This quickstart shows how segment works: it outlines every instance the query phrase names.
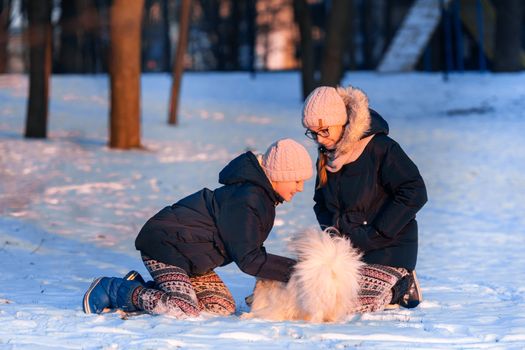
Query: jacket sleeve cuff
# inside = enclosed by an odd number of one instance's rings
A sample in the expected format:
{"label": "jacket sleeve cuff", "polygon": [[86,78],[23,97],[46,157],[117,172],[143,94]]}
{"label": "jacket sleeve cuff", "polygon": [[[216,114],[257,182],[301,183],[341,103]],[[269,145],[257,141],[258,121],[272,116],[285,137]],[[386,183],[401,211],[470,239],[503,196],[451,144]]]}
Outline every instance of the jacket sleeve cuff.
{"label": "jacket sleeve cuff", "polygon": [[275,280],[283,282],[287,282],[290,278],[291,274],[296,263],[296,260],[276,255],[271,254],[267,254],[267,258],[266,262],[262,265],[260,269],[256,275],[256,277],[266,279]]}

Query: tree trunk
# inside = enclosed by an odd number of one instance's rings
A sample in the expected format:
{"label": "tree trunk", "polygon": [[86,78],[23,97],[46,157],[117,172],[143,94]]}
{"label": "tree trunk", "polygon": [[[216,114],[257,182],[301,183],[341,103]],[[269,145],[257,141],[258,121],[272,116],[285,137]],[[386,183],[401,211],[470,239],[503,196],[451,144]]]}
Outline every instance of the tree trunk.
{"label": "tree trunk", "polygon": [[1,0],[0,3],[0,74],[6,73],[7,69],[8,61],[8,54],[7,50],[8,44],[8,33],[10,22],[11,0],[5,1]]}
{"label": "tree trunk", "polygon": [[110,32],[111,48],[109,69],[110,73],[111,100],[110,115],[110,135],[109,146],[113,148],[126,149],[140,147],[140,62],[141,24],[144,0],[129,1],[125,0],[114,0],[110,10]]}
{"label": "tree trunk", "polygon": [[94,48],[94,56],[96,57],[95,64],[95,72],[109,72],[109,66],[110,44],[108,39],[110,30],[109,27],[109,20],[110,4],[106,1],[100,1],[96,0],[95,3],[96,19],[94,37],[95,35]]}
{"label": "tree trunk", "polygon": [[77,25],[76,21],[77,17],[76,5],[76,1],[70,1],[61,1],[60,5],[61,7],[61,14],[59,22],[60,31],[58,59],[56,66],[56,73],[79,73],[80,55],[77,34]]}
{"label": "tree trunk", "polygon": [[228,36],[227,41],[228,45],[227,62],[228,66],[226,67],[230,70],[239,70],[239,25],[241,21],[240,12],[240,5],[238,1],[233,0],[231,3],[231,9],[230,16],[227,22],[228,24]]}
{"label": "tree trunk", "polygon": [[394,35],[392,16],[393,7],[392,0],[386,0],[383,13],[384,22],[385,20],[383,33],[384,43],[381,55],[382,56],[385,54],[389,46]]}
{"label": "tree trunk", "polygon": [[343,55],[347,41],[344,39],[350,33],[349,26],[352,1],[348,0],[332,0],[332,5],[329,16],[325,47],[324,48],[321,70],[321,84],[327,86],[335,86],[339,84],[343,74]]}
{"label": "tree trunk", "polygon": [[228,44],[229,39],[228,26],[228,18],[225,18],[221,10],[221,7],[231,5],[231,0],[218,0],[217,5],[217,18],[218,24],[216,28],[218,34],[217,49],[217,56],[218,70],[225,71],[228,69],[228,53],[229,49]]}
{"label": "tree trunk", "polygon": [[501,72],[505,72],[518,71],[524,68],[521,60],[522,44],[521,39],[523,15],[522,0],[499,0],[493,2],[496,8],[496,22],[494,60],[494,71]]}
{"label": "tree trunk", "polygon": [[364,60],[362,66],[363,69],[368,70],[373,69],[373,41],[372,34],[373,36],[372,9],[372,1],[365,1],[361,4],[360,15],[361,22],[362,42],[362,48],[363,56]]}
{"label": "tree trunk", "polygon": [[80,67],[82,73],[96,73],[97,59],[98,59],[96,50],[98,37],[97,36],[99,23],[98,12],[95,5],[94,0],[76,0],[78,17],[80,27],[79,40],[79,48],[81,57],[80,62],[81,62]]}
{"label": "tree trunk", "polygon": [[61,3],[61,15],[59,23],[60,29],[60,40],[58,57],[56,62],[55,71],[59,73],[77,73],[96,72],[96,67],[98,59],[96,49],[98,37],[98,12],[95,6],[94,0],[63,0]]}
{"label": "tree trunk", "polygon": [[256,54],[255,47],[257,31],[256,28],[256,0],[246,0],[246,8],[247,24],[246,28],[248,40],[247,39],[249,50],[248,56],[249,68],[252,77],[256,76],[255,75],[255,62]]}
{"label": "tree trunk", "polygon": [[184,63],[184,56],[185,56],[188,39],[191,10],[191,0],[182,0],[179,25],[179,37],[177,43],[175,58],[175,61],[173,65],[173,70],[172,85],[170,103],[169,118],[168,123],[173,125],[177,124],[178,106]]}
{"label": "tree trunk", "polygon": [[301,72],[302,84],[302,89],[303,99],[305,99],[309,94],[317,85],[314,75],[315,73],[314,56],[314,52],[312,36],[312,24],[308,4],[306,0],[294,0],[294,11],[295,21],[299,24],[300,40]]}
{"label": "tree trunk", "polygon": [[52,3],[51,0],[40,0],[27,2],[27,10],[29,25],[29,66],[29,93],[26,122],[25,137],[30,138],[47,138],[48,101],[49,93],[49,79],[51,71],[51,41],[52,37],[51,16]]}
{"label": "tree trunk", "polygon": [[164,28],[163,38],[164,44],[164,61],[163,72],[171,72],[171,47],[170,32],[169,15],[168,0],[162,0],[162,17]]}

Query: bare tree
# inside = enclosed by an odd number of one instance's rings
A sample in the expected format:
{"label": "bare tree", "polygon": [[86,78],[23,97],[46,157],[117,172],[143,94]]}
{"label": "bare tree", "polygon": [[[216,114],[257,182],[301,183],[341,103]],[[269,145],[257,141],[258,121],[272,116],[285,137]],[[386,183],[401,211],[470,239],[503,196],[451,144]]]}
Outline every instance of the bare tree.
{"label": "bare tree", "polygon": [[179,37],[177,43],[175,59],[173,66],[173,72],[171,93],[168,124],[177,124],[178,106],[182,77],[184,66],[184,56],[185,56],[188,38],[191,10],[191,0],[182,0],[181,6],[179,26]]}
{"label": "bare tree", "polygon": [[294,0],[294,13],[295,19],[299,26],[300,38],[301,73],[302,79],[302,89],[303,99],[305,99],[308,95],[317,85],[314,76],[315,72],[314,53],[312,34],[312,26],[310,13],[307,1],[305,0]]}
{"label": "bare tree", "polygon": [[375,4],[371,1],[363,1],[359,7],[360,7],[359,15],[360,19],[360,24],[362,35],[362,43],[363,59],[362,68],[367,69],[371,69],[375,68],[373,51],[374,41],[374,33],[373,28],[378,25],[373,20],[372,12]]}
{"label": "bare tree", "polygon": [[57,59],[55,72],[60,73],[80,73],[81,71],[82,56],[79,47],[79,35],[80,27],[77,20],[78,15],[77,8],[77,1],[70,1],[61,1],[60,6],[60,18],[58,24],[60,28],[60,33]]}
{"label": "bare tree", "polygon": [[25,136],[29,138],[47,138],[47,132],[48,105],[49,87],[49,79],[51,72],[51,65],[52,31],[51,20],[52,0],[40,0],[38,1],[28,1],[25,6],[29,23],[29,33],[28,37],[29,51],[29,93],[26,123]]}
{"label": "bare tree", "polygon": [[256,56],[255,49],[257,25],[256,24],[256,0],[246,0],[244,3],[246,7],[246,29],[248,49],[248,62],[249,69],[253,77],[255,74],[255,58]]}
{"label": "bare tree", "polygon": [[496,9],[496,22],[494,60],[494,71],[518,71],[524,68],[521,58],[522,46],[522,42],[521,37],[523,21],[523,4],[522,0],[499,0],[494,2]]}
{"label": "bare tree", "polygon": [[111,148],[127,149],[140,147],[140,78],[141,72],[140,68],[141,54],[141,24],[144,0],[113,0],[110,12],[110,34],[111,48],[109,68],[110,72],[111,99],[110,124],[110,137],[109,144]]}
{"label": "bare tree", "polygon": [[[323,85],[336,86],[340,81],[343,74],[343,62],[344,52],[349,41],[351,13],[353,5],[353,1],[349,0],[332,0],[330,10],[327,15],[327,24],[325,29],[326,37],[322,52],[322,57],[316,66],[314,47],[312,35],[312,20],[308,3],[306,0],[294,0],[294,4],[295,18],[299,26],[300,37],[301,61],[302,89],[304,98],[316,87],[321,84]],[[316,67],[320,67],[319,79],[316,79]]]}
{"label": "bare tree", "polygon": [[239,69],[239,35],[240,31],[239,24],[241,21],[241,12],[240,5],[239,1],[232,0],[231,5],[231,9],[230,14],[227,21],[227,49],[227,61],[228,63],[227,68],[237,70]]}
{"label": "bare tree", "polygon": [[349,30],[352,16],[349,15],[352,8],[352,0],[332,0],[331,8],[328,16],[327,27],[326,41],[323,53],[321,68],[321,85],[334,86],[338,85],[341,80],[343,73],[343,56],[346,46],[347,40],[345,40],[348,35],[351,35]]}
{"label": "bare tree", "polygon": [[8,39],[8,33],[10,22],[10,14],[12,6],[12,0],[3,1],[5,0],[0,0],[0,74],[5,73],[7,69],[8,57],[7,53]]}
{"label": "bare tree", "polygon": [[96,7],[95,0],[62,0],[60,3],[60,18],[58,24],[60,31],[59,44],[57,49],[58,53],[56,58],[54,71],[58,73],[75,73],[96,72],[98,63],[101,54],[97,51],[99,38],[99,14]]}

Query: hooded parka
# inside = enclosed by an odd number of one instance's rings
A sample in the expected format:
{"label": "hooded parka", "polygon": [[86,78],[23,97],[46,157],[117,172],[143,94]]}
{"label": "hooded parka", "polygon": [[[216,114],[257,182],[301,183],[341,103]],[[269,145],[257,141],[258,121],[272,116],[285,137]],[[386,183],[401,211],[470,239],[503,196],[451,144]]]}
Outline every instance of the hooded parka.
{"label": "hooded parka", "polygon": [[219,266],[235,262],[242,271],[253,276],[272,280],[287,281],[295,260],[267,253],[263,245],[273,227],[275,216],[275,206],[283,200],[273,189],[271,184],[254,154],[250,152],[246,152],[231,161],[219,174],[219,183],[225,185],[214,190],[205,188],[165,208],[148,220],[139,233],[135,243],[137,249],[153,259],[182,268],[191,276],[204,274]]}
{"label": "hooded parka", "polygon": [[319,189],[319,176],[317,177],[314,210],[321,227],[334,226],[344,235],[349,237],[353,244],[364,253],[363,260],[369,264],[379,264],[412,270],[416,267],[418,244],[418,230],[415,213],[428,201],[425,185],[417,167],[395,141],[388,136],[388,124],[378,113],[368,108],[368,100],[362,91],[351,87],[346,89],[339,88],[338,92],[345,102],[349,118],[342,137],[329,157],[344,157],[352,148],[353,144],[373,134],[373,136],[356,159],[344,165],[336,172],[327,171],[327,183]]}

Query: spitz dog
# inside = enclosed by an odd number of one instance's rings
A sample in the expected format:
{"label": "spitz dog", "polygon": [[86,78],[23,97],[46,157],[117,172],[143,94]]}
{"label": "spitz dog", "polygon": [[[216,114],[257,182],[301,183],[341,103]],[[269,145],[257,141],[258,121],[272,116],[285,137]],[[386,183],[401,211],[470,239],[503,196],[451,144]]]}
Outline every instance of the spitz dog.
{"label": "spitz dog", "polygon": [[242,315],[243,318],[261,318],[278,321],[287,320],[305,320],[311,322],[336,322],[343,321],[352,311],[356,304],[359,288],[360,269],[363,264],[360,259],[361,255],[351,244],[349,240],[339,236],[337,231],[331,227],[323,231],[316,229],[310,229],[292,239],[289,249],[295,254],[298,261],[288,283],[269,280],[258,280],[255,286],[251,311]]}

